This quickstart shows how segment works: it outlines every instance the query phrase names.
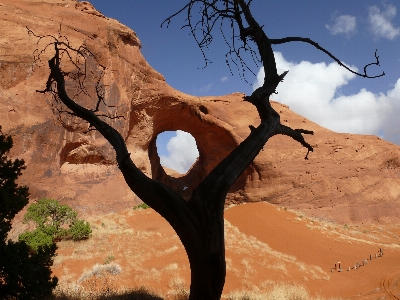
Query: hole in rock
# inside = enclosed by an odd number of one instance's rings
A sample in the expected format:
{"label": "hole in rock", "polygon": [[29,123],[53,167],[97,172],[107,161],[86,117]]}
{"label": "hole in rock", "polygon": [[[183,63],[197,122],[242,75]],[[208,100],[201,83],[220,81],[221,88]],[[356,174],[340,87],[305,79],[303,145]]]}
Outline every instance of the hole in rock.
{"label": "hole in rock", "polygon": [[[157,152],[160,158],[160,163],[164,168],[170,169],[180,174],[185,174],[192,166],[196,161],[199,156],[197,145],[194,137],[190,133],[180,130],[175,131],[166,131],[161,133],[157,136],[156,141]],[[169,173],[166,169],[167,175]]]}
{"label": "hole in rock", "polygon": [[202,113],[207,114],[208,114],[208,110],[205,106],[201,105],[200,105],[199,109]]}

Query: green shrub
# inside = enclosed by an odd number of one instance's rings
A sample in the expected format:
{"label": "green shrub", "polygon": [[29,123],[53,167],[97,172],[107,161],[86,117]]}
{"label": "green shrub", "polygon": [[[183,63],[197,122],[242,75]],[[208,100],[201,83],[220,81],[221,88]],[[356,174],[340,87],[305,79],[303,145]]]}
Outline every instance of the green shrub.
{"label": "green shrub", "polygon": [[62,237],[66,234],[66,230],[61,226],[67,225],[68,227],[72,225],[77,219],[77,212],[73,211],[67,204],[61,205],[58,201],[53,199],[44,198],[28,207],[27,212],[24,217],[24,222],[32,221],[36,223],[38,227],[48,234],[53,236],[57,238]]}
{"label": "green shrub", "polygon": [[61,205],[57,200],[44,198],[28,207],[27,212],[24,217],[24,222],[33,221],[37,226],[36,231],[23,233],[19,236],[19,240],[24,241],[31,247],[31,249],[36,251],[38,247],[48,245],[52,242],[59,240],[64,240],[71,239],[75,241],[87,239],[89,238],[92,231],[89,223],[82,220],[77,219],[77,212],[73,211],[67,204]]}
{"label": "green shrub", "polygon": [[108,264],[114,260],[115,260],[115,257],[113,255],[109,255],[106,259],[103,264],[105,265]]}
{"label": "green shrub", "polygon": [[53,244],[53,240],[52,236],[45,233],[39,228],[31,232],[29,231],[23,233],[19,235],[19,241],[22,241],[26,243],[30,248],[36,252],[37,252],[39,247],[43,247],[47,246],[49,247]]}
{"label": "green shrub", "polygon": [[74,225],[73,225],[69,228],[68,233],[74,241],[82,240],[87,239],[89,238],[92,232],[91,228],[89,223],[82,220],[77,220]]}
{"label": "green shrub", "polygon": [[146,209],[151,208],[150,206],[145,203],[143,203],[138,205],[132,208],[135,210],[142,209]]}

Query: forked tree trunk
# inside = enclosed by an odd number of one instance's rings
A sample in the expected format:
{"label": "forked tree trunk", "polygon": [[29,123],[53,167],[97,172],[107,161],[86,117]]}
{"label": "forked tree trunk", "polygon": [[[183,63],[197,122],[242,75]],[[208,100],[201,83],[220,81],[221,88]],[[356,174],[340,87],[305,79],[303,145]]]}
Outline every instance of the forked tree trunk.
{"label": "forked tree trunk", "polygon": [[[310,151],[314,150],[304,139],[302,134],[313,134],[310,130],[292,129],[280,123],[280,116],[270,105],[269,98],[287,72],[278,75],[270,42],[260,26],[253,18],[244,0],[234,0],[234,8],[229,12],[235,11],[234,17],[240,26],[240,35],[242,39],[251,38],[257,45],[266,75],[263,86],[254,91],[251,96],[243,98],[255,106],[259,114],[261,123],[257,128],[250,126],[251,132],[248,137],[212,170],[193,191],[191,198],[186,201],[179,194],[163,184],[146,176],[132,161],[123,137],[115,129],[99,118],[96,110],[90,110],[78,104],[67,95],[65,88],[64,74],[61,69],[61,59],[72,59],[71,52],[84,61],[91,52],[82,46],[78,49],[72,48],[68,43],[59,41],[54,36],[55,56],[48,62],[51,71],[44,92],[52,92],[55,101],[60,101],[77,116],[85,120],[105,137],[115,150],[117,163],[127,184],[138,197],[155,210],[170,223],[183,243],[189,259],[191,271],[190,300],[216,300],[221,298],[225,281],[226,271],[224,233],[224,221],[223,217],[225,198],[229,189],[237,179],[253,161],[270,137],[279,134],[287,135],[299,142]],[[244,28],[241,22],[241,14],[245,15],[249,28]],[[85,74],[86,70],[82,68],[79,74]],[[226,5],[233,3],[226,1]],[[103,99],[99,97],[98,102]]]}
{"label": "forked tree trunk", "polygon": [[281,125],[279,116],[271,107],[268,100],[262,101],[255,97],[245,99],[256,106],[262,120],[260,125],[256,128],[252,128],[250,135],[209,173],[197,187],[193,190],[192,197],[187,201],[165,185],[146,176],[132,161],[123,138],[114,128],[98,118],[94,112],[79,105],[69,97],[65,90],[65,83],[63,74],[60,68],[59,44],[55,43],[56,54],[49,62],[51,72],[48,83],[49,91],[52,87],[50,83],[54,80],[57,84],[57,97],[72,111],[79,117],[87,121],[107,139],[116,151],[116,160],[127,184],[136,195],[154,209],[170,223],[183,243],[189,259],[191,271],[190,300],[212,300],[220,299],[225,281],[226,271],[224,233],[224,221],[223,217],[225,197],[229,189],[236,180],[250,164],[261,150],[269,138],[277,134],[287,134],[312,149],[304,140],[301,134],[303,131],[295,131],[285,126]]}

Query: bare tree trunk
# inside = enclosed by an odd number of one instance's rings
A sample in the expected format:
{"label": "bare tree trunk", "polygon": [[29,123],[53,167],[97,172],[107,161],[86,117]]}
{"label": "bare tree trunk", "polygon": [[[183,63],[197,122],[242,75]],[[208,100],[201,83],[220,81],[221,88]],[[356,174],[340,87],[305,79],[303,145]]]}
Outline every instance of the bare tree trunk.
{"label": "bare tree trunk", "polygon": [[[137,181],[134,164],[127,159],[117,163],[131,189],[143,200],[163,216],[175,230],[185,249],[189,260],[191,273],[190,299],[220,299],[225,282],[226,270],[224,235],[224,201],[227,190],[221,195],[221,189],[212,188],[207,184],[198,186],[189,201],[184,200],[167,187],[155,181],[144,176],[144,182]],[[214,184],[219,181],[219,173],[209,177],[209,182]],[[155,183],[150,193],[147,187]],[[218,208],[214,205],[219,202]]]}
{"label": "bare tree trunk", "polygon": [[226,271],[226,266],[223,248],[220,253],[201,253],[199,248],[195,253],[187,252],[189,257],[191,270],[190,300],[200,300],[204,299],[217,300],[221,298],[223,287],[224,287]]}
{"label": "bare tree trunk", "polygon": [[[189,259],[191,271],[190,300],[209,299],[215,300],[220,299],[224,285],[226,273],[225,251],[223,231],[218,229],[212,232],[208,232],[207,235],[211,234],[219,240],[214,245],[210,245],[206,235],[200,240],[202,248],[195,248],[191,245],[185,246],[186,251]],[[222,223],[218,224],[223,226],[223,220]]]}
{"label": "bare tree trunk", "polygon": [[[165,185],[146,176],[132,161],[123,138],[114,128],[98,118],[94,111],[82,107],[69,97],[65,89],[64,75],[60,68],[60,43],[55,42],[56,55],[48,62],[51,70],[46,90],[51,91],[77,116],[89,122],[90,126],[98,130],[110,143],[116,151],[116,160],[126,182],[133,192],[168,221],[174,229],[184,245],[190,262],[191,274],[190,299],[220,299],[225,281],[226,271],[224,236],[224,222],[223,215],[225,198],[230,187],[255,158],[269,138],[279,133],[291,136],[309,149],[313,150],[304,140],[301,133],[305,131],[295,131],[280,124],[280,117],[272,108],[268,100],[261,101],[257,95],[252,98],[245,99],[256,106],[261,118],[261,124],[256,128],[252,128],[250,135],[209,173],[193,191],[191,198],[187,201]],[[56,93],[53,89],[52,82],[56,82]]]}

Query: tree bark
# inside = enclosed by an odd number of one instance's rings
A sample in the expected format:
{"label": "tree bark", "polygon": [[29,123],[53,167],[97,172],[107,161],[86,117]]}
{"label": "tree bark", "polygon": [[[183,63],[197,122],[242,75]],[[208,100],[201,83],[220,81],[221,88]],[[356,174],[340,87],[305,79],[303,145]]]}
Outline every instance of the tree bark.
{"label": "tree bark", "polygon": [[225,281],[226,271],[225,253],[224,245],[221,245],[221,250],[215,253],[203,252],[201,248],[195,252],[187,251],[190,263],[191,271],[190,300],[202,300],[204,299],[217,300],[221,298],[222,293]]}
{"label": "tree bark", "polygon": [[226,270],[225,254],[224,235],[224,230],[223,211],[217,216],[215,216],[209,223],[205,231],[202,232],[201,236],[195,238],[194,242],[186,242],[182,241],[189,259],[191,271],[190,300],[210,299],[215,300],[220,299],[225,282]]}

